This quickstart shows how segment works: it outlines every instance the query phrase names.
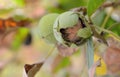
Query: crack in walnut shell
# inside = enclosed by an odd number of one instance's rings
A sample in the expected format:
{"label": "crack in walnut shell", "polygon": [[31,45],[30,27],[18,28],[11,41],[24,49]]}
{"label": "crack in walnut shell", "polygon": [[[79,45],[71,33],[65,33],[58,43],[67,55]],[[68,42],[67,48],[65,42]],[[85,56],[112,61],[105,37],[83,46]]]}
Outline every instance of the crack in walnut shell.
{"label": "crack in walnut shell", "polygon": [[[83,44],[84,43],[86,39],[84,39],[78,36],[77,35],[78,30],[82,28],[86,27],[81,18],[79,18],[78,23],[72,27],[67,28],[63,29],[65,28],[60,29],[61,35],[62,33],[62,38],[66,41],[71,43],[75,43],[77,45]],[[69,45],[68,43],[67,45]]]}

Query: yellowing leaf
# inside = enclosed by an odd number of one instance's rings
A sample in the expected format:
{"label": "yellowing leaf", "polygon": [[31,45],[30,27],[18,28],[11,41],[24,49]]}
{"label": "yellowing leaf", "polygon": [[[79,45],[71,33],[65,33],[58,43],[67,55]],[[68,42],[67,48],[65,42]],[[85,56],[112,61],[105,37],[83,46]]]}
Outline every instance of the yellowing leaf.
{"label": "yellowing leaf", "polygon": [[88,73],[89,75],[89,77],[94,77],[95,73],[97,67],[101,66],[101,58],[95,62],[94,63],[89,69]]}
{"label": "yellowing leaf", "polygon": [[[104,63],[103,59],[101,59],[101,66],[96,68],[96,75],[105,75],[107,71],[105,61]],[[94,61],[97,61],[100,57],[99,56],[95,54],[94,57]]]}

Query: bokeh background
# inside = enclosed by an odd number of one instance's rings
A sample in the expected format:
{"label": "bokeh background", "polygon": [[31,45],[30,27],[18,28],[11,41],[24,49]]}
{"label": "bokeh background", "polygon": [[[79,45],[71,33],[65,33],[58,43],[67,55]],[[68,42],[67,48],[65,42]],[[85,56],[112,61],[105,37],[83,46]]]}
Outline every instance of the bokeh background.
{"label": "bokeh background", "polygon": [[[19,34],[19,29],[15,30],[13,30],[9,33],[7,34],[3,40],[0,40],[0,77],[22,77],[25,63],[26,64],[31,64],[39,62],[44,60],[44,59],[53,48],[55,46],[52,44],[45,43],[43,39],[40,39],[39,34],[39,27],[38,27],[41,17],[49,13],[53,13],[53,12],[57,13],[61,13],[69,10],[73,8],[83,6],[87,6],[88,0],[0,0],[0,20],[6,20],[9,18],[11,18],[17,21],[18,20],[28,19],[32,20],[29,24],[25,26],[25,30],[20,28],[20,32]],[[87,70],[86,66],[85,51],[86,48],[82,45],[79,50],[73,53],[73,52],[70,48],[69,52],[65,52],[68,53],[64,55],[63,53],[59,52],[57,48],[55,48],[53,52],[45,62],[45,63],[42,67],[38,72],[35,77],[87,77]],[[96,73],[97,77],[111,77],[108,75],[112,75],[118,77],[119,77],[120,65],[120,59],[119,61],[120,55],[120,43],[115,39],[112,37],[108,39],[109,43],[110,41],[111,47],[107,47],[100,43],[95,41],[95,61],[99,59],[99,57],[102,57],[102,66],[97,68]],[[32,42],[28,45],[24,44],[25,36],[24,32],[28,33],[27,32],[31,34],[32,38]],[[100,15],[104,16],[108,13],[106,13],[101,12]],[[1,39],[4,33],[0,33],[0,37]],[[115,29],[114,31],[119,34],[118,30]],[[96,22],[96,23],[100,23],[102,22],[97,21]]]}

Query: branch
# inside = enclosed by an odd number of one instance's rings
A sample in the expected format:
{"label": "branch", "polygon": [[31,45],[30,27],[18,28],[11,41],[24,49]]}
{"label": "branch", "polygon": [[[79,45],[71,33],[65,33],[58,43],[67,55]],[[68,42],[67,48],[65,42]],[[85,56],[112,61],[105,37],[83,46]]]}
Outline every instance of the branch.
{"label": "branch", "polygon": [[107,2],[102,5],[99,9],[102,9],[113,6],[114,7],[119,6],[120,5],[120,1],[115,1],[117,2],[108,2],[110,3]]}

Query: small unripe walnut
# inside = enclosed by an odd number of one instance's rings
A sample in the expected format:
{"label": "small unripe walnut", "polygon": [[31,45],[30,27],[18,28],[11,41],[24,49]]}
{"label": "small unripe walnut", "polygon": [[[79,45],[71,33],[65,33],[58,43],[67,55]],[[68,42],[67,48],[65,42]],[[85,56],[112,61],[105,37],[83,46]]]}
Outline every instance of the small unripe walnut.
{"label": "small unripe walnut", "polygon": [[[86,39],[91,36],[91,32],[90,27],[87,27],[86,24],[87,23],[85,19],[84,17],[84,19],[82,18],[81,17],[80,13],[75,12],[71,11],[70,11],[63,13],[57,17],[57,18],[54,24],[53,28],[55,37],[57,40],[59,42],[66,45],[70,46],[74,44],[76,45],[80,45],[86,42]],[[89,34],[87,35],[82,35],[80,34],[84,34],[85,31],[85,34]]]}
{"label": "small unripe walnut", "polygon": [[48,14],[42,17],[39,23],[39,31],[40,37],[44,39],[46,42],[51,43],[56,43],[57,41],[54,36],[53,31],[53,26],[54,22],[58,16],[60,14],[54,13],[50,13],[52,14]]}

